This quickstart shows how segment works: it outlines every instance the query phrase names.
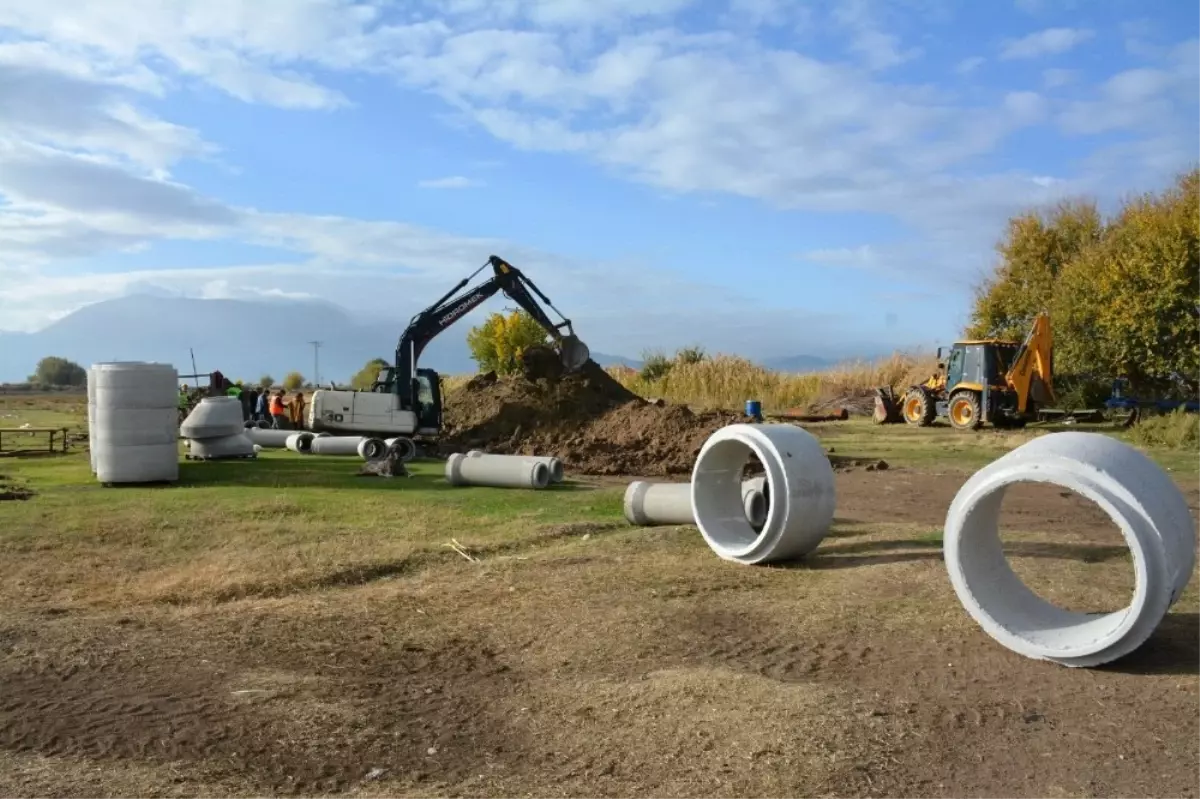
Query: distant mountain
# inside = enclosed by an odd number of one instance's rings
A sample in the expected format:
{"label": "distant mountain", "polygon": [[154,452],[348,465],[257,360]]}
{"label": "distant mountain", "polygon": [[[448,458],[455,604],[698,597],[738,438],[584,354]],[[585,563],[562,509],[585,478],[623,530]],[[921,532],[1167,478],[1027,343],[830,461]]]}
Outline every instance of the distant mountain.
{"label": "distant mountain", "polygon": [[793,355],[763,359],[760,363],[768,369],[775,371],[799,373],[825,370],[835,365],[838,361],[811,355]]}
{"label": "distant mountain", "polygon": [[[280,381],[286,372],[296,370],[313,379],[313,340],[319,340],[320,380],[344,383],[370,359],[378,357],[390,360],[410,314],[390,323],[356,321],[345,308],[323,301],[268,300],[258,301],[197,299],[141,293],[86,306],[33,334],[0,332],[0,382],[21,382],[34,372],[37,362],[48,354],[64,357],[86,366],[97,362],[121,360],[159,361],[173,364],[181,375],[193,373],[189,349],[194,350],[197,369],[202,375],[217,369],[232,378],[256,380],[265,373]],[[473,372],[477,367],[467,350],[465,324],[461,331],[450,330],[432,341],[420,361],[444,374]],[[592,358],[602,365],[628,362],[625,358],[593,352]]]}

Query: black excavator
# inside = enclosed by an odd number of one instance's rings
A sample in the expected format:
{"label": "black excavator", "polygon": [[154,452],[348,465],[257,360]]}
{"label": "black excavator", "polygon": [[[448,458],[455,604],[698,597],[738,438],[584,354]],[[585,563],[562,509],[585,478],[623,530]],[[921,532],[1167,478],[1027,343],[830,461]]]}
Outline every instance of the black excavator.
{"label": "black excavator", "polygon": [[[590,350],[574,333],[572,324],[519,268],[492,254],[486,263],[427,308],[414,316],[399,339],[393,365],[381,369],[370,392],[322,390],[315,393],[310,404],[310,426],[315,431],[348,434],[372,434],[393,437],[436,436],[441,428],[442,407],[439,374],[434,370],[417,366],[421,353],[434,338],[456,321],[500,291],[514,301],[547,331],[557,354],[553,367],[566,372],[577,371],[590,360]],[[535,367],[544,373],[548,366],[544,349],[533,348],[524,358],[527,371]],[[493,274],[489,279],[469,290],[463,291],[478,274],[490,266]],[[534,295],[561,318],[562,322],[554,323],[535,299]]]}

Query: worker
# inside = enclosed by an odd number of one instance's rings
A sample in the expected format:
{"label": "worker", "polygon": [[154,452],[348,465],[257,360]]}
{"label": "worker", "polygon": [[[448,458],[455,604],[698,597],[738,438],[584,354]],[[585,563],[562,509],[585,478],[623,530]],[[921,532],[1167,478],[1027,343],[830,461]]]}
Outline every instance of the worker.
{"label": "worker", "polygon": [[304,429],[305,398],[302,390],[297,390],[288,404],[288,410],[289,416],[293,429],[300,430]]}
{"label": "worker", "polygon": [[255,416],[256,420],[270,421],[269,414],[269,388],[263,387],[258,395],[255,407]]}
{"label": "worker", "polygon": [[269,411],[272,418],[274,429],[288,429],[288,421],[283,399],[283,390],[280,389],[272,394],[269,403]]}
{"label": "worker", "polygon": [[253,387],[244,393],[245,403],[249,414],[248,419],[257,421],[258,417],[259,399],[261,395],[261,390],[257,387]]}

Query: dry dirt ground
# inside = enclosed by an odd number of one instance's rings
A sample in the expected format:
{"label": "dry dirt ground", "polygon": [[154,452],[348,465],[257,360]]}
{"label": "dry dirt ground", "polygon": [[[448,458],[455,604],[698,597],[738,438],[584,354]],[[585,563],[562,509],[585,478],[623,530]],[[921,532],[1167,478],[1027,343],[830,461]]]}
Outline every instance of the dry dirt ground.
{"label": "dry dirt ground", "polygon": [[[117,608],[61,596],[7,600],[0,628],[0,789],[3,795],[129,795],[822,796],[1198,796],[1200,698],[1196,581],[1144,649],[1101,670],[1074,670],[1021,658],[986,638],[959,606],[945,576],[938,537],[946,506],[968,473],[894,468],[838,473],[839,511],[833,534],[806,563],[787,568],[748,568],[716,560],[692,527],[633,530],[618,522],[578,522],[540,530],[547,545],[469,561],[454,555],[368,574],[360,584],[314,584],[274,598],[200,602],[148,601]],[[1023,486],[1006,503],[1006,525],[1021,532],[1009,547],[1021,572],[1047,596],[1079,608],[1112,609],[1131,582],[1125,548],[1105,518],[1078,499]],[[1197,512],[1195,479],[1187,480],[1188,503]]]}

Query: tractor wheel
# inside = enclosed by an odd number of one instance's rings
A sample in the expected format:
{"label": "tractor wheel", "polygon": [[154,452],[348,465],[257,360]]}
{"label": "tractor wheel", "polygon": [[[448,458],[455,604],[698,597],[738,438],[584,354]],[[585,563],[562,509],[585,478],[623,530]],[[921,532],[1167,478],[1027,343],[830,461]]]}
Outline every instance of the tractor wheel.
{"label": "tractor wheel", "polygon": [[936,416],[936,402],[927,389],[918,386],[909,389],[904,396],[902,411],[905,422],[911,425],[923,427],[931,425]]}
{"label": "tractor wheel", "polygon": [[948,410],[949,421],[956,430],[977,430],[981,424],[980,402],[978,396],[973,391],[960,391],[954,393],[950,398]]}

